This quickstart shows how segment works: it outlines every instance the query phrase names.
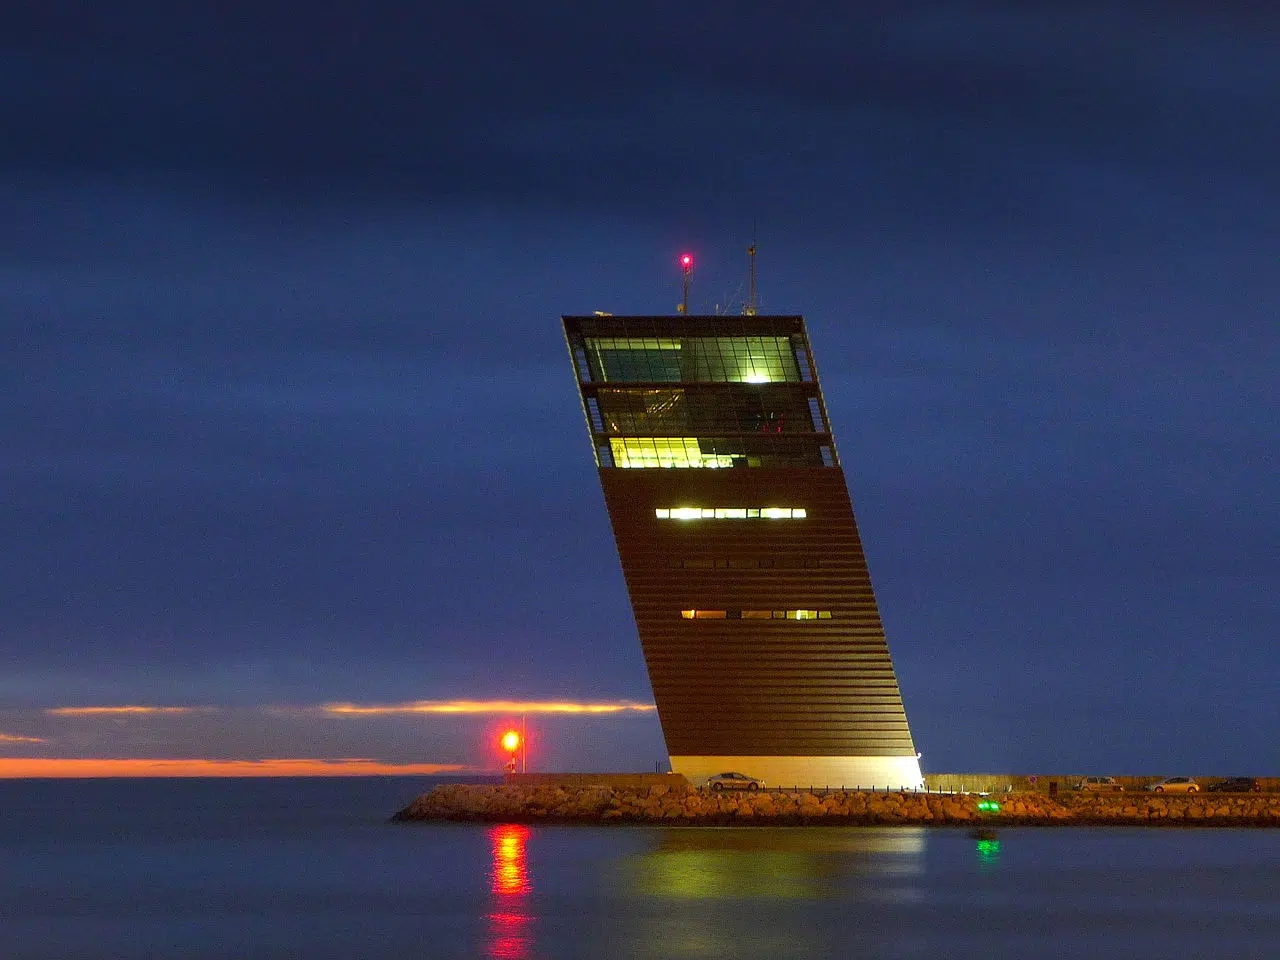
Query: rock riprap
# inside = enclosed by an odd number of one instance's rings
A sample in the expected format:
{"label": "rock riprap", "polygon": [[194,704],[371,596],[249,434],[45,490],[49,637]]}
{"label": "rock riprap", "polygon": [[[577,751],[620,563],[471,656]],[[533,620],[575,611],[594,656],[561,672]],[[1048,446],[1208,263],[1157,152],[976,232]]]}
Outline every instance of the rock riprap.
{"label": "rock riprap", "polygon": [[[1211,794],[1167,795],[1139,794],[1007,794],[996,797],[956,794],[822,790],[812,791],[713,793],[688,787],[657,785],[653,787],[484,785],[451,784],[439,786],[393,816],[395,821],[442,821],[607,824],[736,825],[978,825],[1179,825],[1280,827],[1280,794]],[[999,805],[998,812],[988,809],[993,802]]]}

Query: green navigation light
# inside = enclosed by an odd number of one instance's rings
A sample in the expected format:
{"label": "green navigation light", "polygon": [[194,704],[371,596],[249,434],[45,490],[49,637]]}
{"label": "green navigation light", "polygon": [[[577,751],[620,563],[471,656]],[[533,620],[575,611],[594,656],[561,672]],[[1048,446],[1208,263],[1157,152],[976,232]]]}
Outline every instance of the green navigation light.
{"label": "green navigation light", "polygon": [[982,813],[993,814],[999,813],[1001,808],[998,802],[990,800],[982,800],[977,805],[977,810]]}

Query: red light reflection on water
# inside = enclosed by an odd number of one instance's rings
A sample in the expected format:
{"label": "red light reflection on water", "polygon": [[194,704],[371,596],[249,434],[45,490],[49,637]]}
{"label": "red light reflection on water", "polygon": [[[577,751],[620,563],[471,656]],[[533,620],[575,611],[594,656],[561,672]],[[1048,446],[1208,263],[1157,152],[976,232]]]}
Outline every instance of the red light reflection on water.
{"label": "red light reflection on water", "polygon": [[490,833],[493,856],[491,876],[492,892],[500,897],[527,894],[530,890],[527,869],[526,847],[529,831],[527,827],[510,824],[494,826]]}
{"label": "red light reflection on water", "polygon": [[532,942],[530,927],[532,919],[525,910],[525,899],[532,889],[527,868],[527,842],[530,831],[525,826],[506,824],[496,826],[489,831],[492,850],[492,862],[490,877],[493,906],[487,917],[489,924],[486,956],[503,960],[526,960],[531,956]]}

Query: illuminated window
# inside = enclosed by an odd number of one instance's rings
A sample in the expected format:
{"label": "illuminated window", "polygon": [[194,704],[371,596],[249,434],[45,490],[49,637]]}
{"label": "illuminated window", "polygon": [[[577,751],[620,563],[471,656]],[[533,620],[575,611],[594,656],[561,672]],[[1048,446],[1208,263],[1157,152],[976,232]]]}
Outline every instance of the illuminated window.
{"label": "illuminated window", "polygon": [[669,508],[655,508],[655,518],[662,520],[729,519],[807,519],[807,508],[768,507],[762,508],[716,507],[671,507]]}
{"label": "illuminated window", "polygon": [[660,337],[584,337],[584,359],[592,381],[637,382],[735,382],[746,383],[795,382],[811,380],[807,357],[803,357],[803,346],[789,337],[764,336],[696,337],[675,339]]}
{"label": "illuminated window", "polygon": [[610,448],[615,467],[622,468],[727,468],[733,465],[734,457],[728,454],[704,453],[699,439],[686,437],[670,438],[610,438]]}
{"label": "illuminated window", "polygon": [[806,510],[802,508],[783,508],[772,507],[761,509],[761,517],[768,519],[782,519],[805,518],[807,514]]}
{"label": "illuminated window", "polygon": [[680,610],[683,619],[701,619],[786,620],[820,620],[833,618],[831,611],[817,610],[750,610],[734,611],[712,610]]}

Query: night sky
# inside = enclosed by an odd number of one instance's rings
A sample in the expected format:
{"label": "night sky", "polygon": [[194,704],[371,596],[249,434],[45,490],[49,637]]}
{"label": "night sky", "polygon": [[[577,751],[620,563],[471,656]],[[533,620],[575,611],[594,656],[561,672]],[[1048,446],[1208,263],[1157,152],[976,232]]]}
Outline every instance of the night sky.
{"label": "night sky", "polygon": [[0,13],[0,654],[0,773],[90,770],[89,758],[248,761],[329,761],[328,770],[493,769],[495,732],[527,716],[531,769],[653,769],[664,751],[558,317],[565,313],[672,313],[681,293],[676,254],[696,253],[691,312],[741,311],[750,242],[759,243],[760,312],[805,315],[916,742],[926,771],[1280,774],[1280,493],[1277,401],[1280,203],[1280,14],[1243,4],[900,3],[860,15],[843,4],[671,3],[572,5],[377,3],[74,4],[53,0]]}

